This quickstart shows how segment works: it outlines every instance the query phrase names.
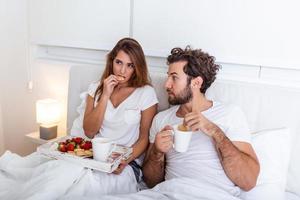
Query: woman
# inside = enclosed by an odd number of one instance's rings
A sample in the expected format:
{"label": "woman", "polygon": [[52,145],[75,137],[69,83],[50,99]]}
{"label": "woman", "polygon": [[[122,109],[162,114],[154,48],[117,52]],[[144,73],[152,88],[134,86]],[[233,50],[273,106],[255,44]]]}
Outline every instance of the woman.
{"label": "woman", "polygon": [[34,153],[24,157],[19,156],[8,151],[0,157],[0,199],[66,199],[69,195],[74,196],[82,197],[86,195],[100,198],[105,194],[117,194],[135,192],[137,191],[137,182],[134,171],[138,172],[139,157],[143,154],[148,144],[148,133],[152,119],[156,112],[157,100],[154,90],[149,83],[148,73],[145,58],[141,47],[136,40],[128,38],[121,39],[108,55],[106,68],[99,84],[90,86],[84,118],[84,130],[86,135],[91,138],[100,136],[110,138],[116,143],[133,147],[133,156],[121,164],[114,174],[109,174],[91,170],[64,160],[57,160],[49,158],[39,153]]}
{"label": "woman", "polygon": [[[125,38],[120,40],[112,50],[108,53],[106,67],[103,73],[100,83],[90,86],[87,99],[87,103],[83,123],[83,128],[86,136],[90,138],[99,137],[111,138],[115,143],[133,147],[132,156],[127,160],[121,163],[118,168],[114,171],[114,174],[107,174],[99,172],[94,172],[94,176],[95,183],[93,187],[98,184],[102,188],[109,185],[111,189],[106,189],[102,191],[96,191],[99,193],[108,194],[112,192],[114,194],[132,192],[136,189],[136,180],[132,180],[133,178],[138,180],[141,176],[139,168],[141,161],[139,158],[147,148],[149,135],[149,131],[153,117],[156,114],[158,101],[154,89],[150,86],[150,82],[145,57],[142,48],[136,40],[129,38]],[[97,184],[95,177],[99,180]]]}

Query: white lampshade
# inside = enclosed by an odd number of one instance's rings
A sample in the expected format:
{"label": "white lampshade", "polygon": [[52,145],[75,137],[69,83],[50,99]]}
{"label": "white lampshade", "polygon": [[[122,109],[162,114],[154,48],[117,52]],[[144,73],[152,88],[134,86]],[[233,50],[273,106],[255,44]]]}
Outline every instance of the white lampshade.
{"label": "white lampshade", "polygon": [[41,100],[38,100],[36,103],[36,119],[37,123],[40,123],[43,127],[50,126],[57,124],[60,120],[61,116],[61,105],[59,101],[52,99],[45,99]]}

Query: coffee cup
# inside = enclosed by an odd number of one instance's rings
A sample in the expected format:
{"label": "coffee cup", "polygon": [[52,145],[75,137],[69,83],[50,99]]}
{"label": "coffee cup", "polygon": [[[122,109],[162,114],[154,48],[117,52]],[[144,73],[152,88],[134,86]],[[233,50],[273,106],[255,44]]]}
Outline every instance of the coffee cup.
{"label": "coffee cup", "polygon": [[180,124],[178,124],[173,126],[173,132],[174,144],[173,144],[175,151],[180,152],[186,152],[188,149],[189,145],[193,132],[191,131],[184,131],[180,130]]}
{"label": "coffee cup", "polygon": [[93,159],[99,161],[104,161],[104,163],[112,152],[114,147],[114,144],[113,144],[111,139],[102,137],[99,137],[92,139],[93,155]]}

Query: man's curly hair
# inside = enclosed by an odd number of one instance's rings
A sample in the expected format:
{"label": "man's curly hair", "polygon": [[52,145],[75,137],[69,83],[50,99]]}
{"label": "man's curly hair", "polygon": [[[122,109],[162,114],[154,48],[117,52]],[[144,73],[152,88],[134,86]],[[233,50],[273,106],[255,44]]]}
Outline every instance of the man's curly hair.
{"label": "man's curly hair", "polygon": [[193,50],[188,45],[185,49],[178,48],[178,47],[174,48],[171,50],[171,54],[167,57],[167,63],[168,65],[179,61],[187,61],[187,63],[184,67],[183,70],[188,76],[188,84],[190,84],[192,79],[197,77],[200,76],[203,80],[202,87],[201,85],[200,92],[204,94],[205,94],[206,91],[216,79],[216,75],[219,70],[221,66],[215,63],[215,58],[207,53],[202,51],[201,49],[197,49]]}

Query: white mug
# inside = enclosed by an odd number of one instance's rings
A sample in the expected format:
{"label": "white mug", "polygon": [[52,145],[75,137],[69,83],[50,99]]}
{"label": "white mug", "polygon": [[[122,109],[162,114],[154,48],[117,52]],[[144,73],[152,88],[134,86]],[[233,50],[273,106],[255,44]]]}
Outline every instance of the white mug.
{"label": "white mug", "polygon": [[92,138],[93,155],[93,159],[99,161],[103,161],[105,162],[111,153],[112,153],[114,145],[111,140],[112,139],[102,137],[98,137],[93,139]]}
{"label": "white mug", "polygon": [[178,152],[186,152],[188,149],[189,145],[193,132],[191,131],[182,131],[178,130],[178,126],[181,124],[178,124],[173,126],[173,131],[172,131],[174,139],[174,143],[173,145],[174,149]]}

